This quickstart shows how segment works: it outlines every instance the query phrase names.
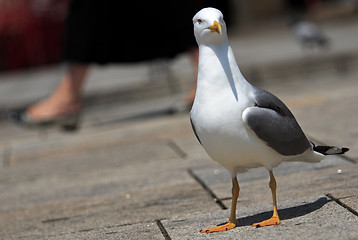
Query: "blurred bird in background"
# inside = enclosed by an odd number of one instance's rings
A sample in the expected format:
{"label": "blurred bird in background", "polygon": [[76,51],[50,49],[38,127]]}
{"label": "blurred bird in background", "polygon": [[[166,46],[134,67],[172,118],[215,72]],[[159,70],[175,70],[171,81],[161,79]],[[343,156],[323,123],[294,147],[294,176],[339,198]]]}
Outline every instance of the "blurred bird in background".
{"label": "blurred bird in background", "polygon": [[286,0],[286,7],[288,15],[288,23],[291,30],[298,43],[302,46],[303,50],[312,50],[317,49],[321,50],[329,48],[330,42],[329,38],[326,36],[322,30],[317,24],[310,20],[305,19],[305,15],[319,4],[319,1],[313,0],[309,1],[299,0]]}

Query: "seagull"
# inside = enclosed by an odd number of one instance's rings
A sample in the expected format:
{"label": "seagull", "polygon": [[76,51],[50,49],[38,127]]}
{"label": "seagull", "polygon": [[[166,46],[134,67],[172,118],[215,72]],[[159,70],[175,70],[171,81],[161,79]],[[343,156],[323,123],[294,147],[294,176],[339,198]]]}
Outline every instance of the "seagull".
{"label": "seagull", "polygon": [[315,49],[313,48],[322,49],[327,49],[329,46],[329,40],[318,26],[312,22],[303,20],[292,20],[290,25],[293,33],[296,38],[300,44],[301,44],[303,49]]}
{"label": "seagull", "polygon": [[252,225],[260,227],[280,224],[277,208],[276,191],[276,181],[272,169],[284,161],[320,162],[327,154],[343,154],[348,148],[328,146],[316,146],[308,140],[291,112],[281,100],[272,94],[250,84],[241,73],[235,59],[232,49],[229,44],[226,26],[221,11],[214,8],[204,8],[193,17],[194,33],[199,49],[199,65],[196,96],[190,114],[190,119],[195,135],[210,157],[227,169],[232,178],[232,201],[230,218],[226,224],[206,229],[200,232],[214,232],[230,230],[237,226],[236,213],[236,205],[239,195],[239,186],[236,175],[251,168],[264,167],[268,170],[270,179],[269,186],[272,192],[273,206],[273,216],[269,219]]}

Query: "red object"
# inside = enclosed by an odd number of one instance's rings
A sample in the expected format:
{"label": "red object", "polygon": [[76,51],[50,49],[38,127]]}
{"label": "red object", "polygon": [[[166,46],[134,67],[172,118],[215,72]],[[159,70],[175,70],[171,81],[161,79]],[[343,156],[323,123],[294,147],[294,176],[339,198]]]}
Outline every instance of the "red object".
{"label": "red object", "polygon": [[[11,70],[42,65],[60,61],[62,57],[62,37],[68,1],[57,1],[53,0],[49,2],[45,0],[5,0],[0,5],[0,69],[5,70]],[[42,3],[49,3],[46,5],[40,3]]]}

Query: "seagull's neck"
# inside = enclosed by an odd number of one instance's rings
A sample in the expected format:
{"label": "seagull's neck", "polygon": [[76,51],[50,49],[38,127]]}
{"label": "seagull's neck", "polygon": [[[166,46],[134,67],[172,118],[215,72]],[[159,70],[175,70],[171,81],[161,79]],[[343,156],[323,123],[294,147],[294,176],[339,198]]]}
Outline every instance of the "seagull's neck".
{"label": "seagull's neck", "polygon": [[238,100],[238,96],[241,92],[246,90],[250,85],[245,79],[241,73],[236,62],[233,52],[227,40],[221,44],[209,45],[203,44],[199,45],[199,61],[198,84],[198,94],[200,94],[200,91],[204,91],[212,93],[219,90],[225,89],[229,89],[232,93],[237,102]]}

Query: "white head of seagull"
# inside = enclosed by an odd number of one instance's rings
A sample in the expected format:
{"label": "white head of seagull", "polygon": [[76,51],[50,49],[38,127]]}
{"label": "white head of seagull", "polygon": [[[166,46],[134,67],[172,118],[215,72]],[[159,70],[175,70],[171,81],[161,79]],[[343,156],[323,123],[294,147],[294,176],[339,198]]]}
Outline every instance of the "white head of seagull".
{"label": "white head of seagull", "polygon": [[[218,10],[214,8],[204,8],[197,13],[193,18],[194,30],[194,34],[198,45],[203,44],[207,45],[214,44],[219,44],[227,41],[227,36],[226,25],[223,19],[223,14]],[[210,34],[214,32],[218,34]]]}
{"label": "white head of seagull", "polygon": [[[236,101],[238,101],[238,96],[237,85],[235,82],[242,80],[243,84],[246,85],[245,81],[238,67],[233,53],[228,41],[226,24],[223,18],[223,14],[218,10],[214,8],[204,8],[197,13],[193,18],[194,34],[199,47],[199,68],[197,82],[197,89],[196,96],[197,100],[205,98],[205,95],[210,95],[216,93],[218,89],[222,90],[223,89],[230,90],[231,96]],[[203,85],[212,87],[206,88],[205,92],[202,91]]]}

